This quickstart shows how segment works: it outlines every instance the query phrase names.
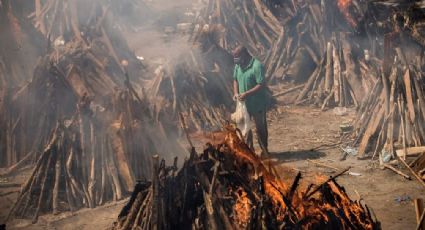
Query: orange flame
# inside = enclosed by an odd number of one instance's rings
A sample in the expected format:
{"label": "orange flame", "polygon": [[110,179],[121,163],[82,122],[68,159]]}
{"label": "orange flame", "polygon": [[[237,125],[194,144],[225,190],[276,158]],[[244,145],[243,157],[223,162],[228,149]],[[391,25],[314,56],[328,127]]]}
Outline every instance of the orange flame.
{"label": "orange flame", "polygon": [[[362,229],[373,229],[373,224],[371,220],[367,218],[367,212],[363,206],[358,202],[352,201],[340,186],[332,182],[326,183],[326,185],[330,189],[332,198],[336,204],[323,203],[322,198],[316,199],[304,199],[302,192],[295,191],[290,201],[290,204],[295,213],[297,219],[303,219],[310,216],[309,221],[303,223],[303,229],[310,229],[322,221],[329,222],[329,213],[332,213],[341,220],[348,219],[356,223],[360,223]],[[259,175],[263,175],[265,194],[270,198],[277,216],[277,220],[281,221],[285,216],[287,205],[283,199],[283,195],[287,195],[289,190],[288,184],[271,173],[266,168],[259,157],[252,152],[241,140],[235,132],[228,132],[224,142],[239,163],[238,165],[248,164],[251,168],[251,176],[255,177]],[[234,216],[235,220],[241,227],[246,225],[251,212],[252,203],[244,190],[241,187],[236,193],[238,194],[236,203],[234,206]],[[318,176],[316,182],[320,184],[327,179],[322,176]],[[350,228],[344,223],[340,223],[345,227]]]}
{"label": "orange flame", "polygon": [[248,195],[242,188],[238,188],[238,189],[234,194],[237,198],[236,197],[236,202],[233,208],[234,218],[234,219],[236,223],[241,229],[245,229],[248,227],[249,221],[251,218],[252,203],[248,197]]}
{"label": "orange flame", "polygon": [[337,5],[341,12],[344,16],[348,22],[352,27],[356,27],[357,26],[357,22],[355,21],[353,17],[349,11],[349,7],[353,4],[352,1],[353,0],[338,0]]}

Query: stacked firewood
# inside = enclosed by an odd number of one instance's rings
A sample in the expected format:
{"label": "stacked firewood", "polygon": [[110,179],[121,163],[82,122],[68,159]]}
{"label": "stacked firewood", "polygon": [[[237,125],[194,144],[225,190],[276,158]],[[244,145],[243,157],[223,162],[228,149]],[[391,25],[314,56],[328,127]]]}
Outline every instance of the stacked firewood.
{"label": "stacked firewood", "polygon": [[366,205],[362,205],[359,201],[351,201],[345,191],[335,180],[336,176],[329,179],[320,184],[308,186],[306,190],[300,189],[301,174],[297,175],[292,184],[281,180],[274,174],[272,169],[268,169],[238,136],[237,131],[230,128],[226,131],[226,137],[223,143],[217,146],[208,145],[203,153],[199,155],[192,149],[191,156],[184,164],[183,168],[177,173],[175,166],[166,166],[165,161],[159,162],[158,155],[153,158],[153,168],[152,181],[138,183],[128,203],[122,210],[114,224],[114,229],[255,229],[314,229],[329,228],[380,229],[379,222],[373,219]]}
{"label": "stacked firewood", "polygon": [[[419,44],[410,42],[411,37],[406,36],[397,27],[395,32],[386,35],[385,40],[385,57],[383,63],[383,70],[381,76],[365,99],[365,101],[358,112],[357,118],[354,124],[356,128],[356,138],[355,143],[359,144],[359,153],[360,157],[365,157],[368,153],[372,153],[373,158],[378,153],[382,163],[386,163],[392,158],[399,159],[409,170],[413,165],[418,175],[412,171],[412,172],[421,182],[424,167],[423,158],[419,156],[408,165],[406,163],[408,156],[417,156],[417,154],[425,152],[424,144],[425,138],[425,94],[423,69],[425,66],[425,61],[423,57],[424,48]],[[414,147],[413,150],[408,147]]]}
{"label": "stacked firewood", "polygon": [[253,0],[245,1],[211,0],[202,15],[194,32],[200,31],[203,25],[219,25],[224,28],[225,34],[221,39],[220,45],[229,51],[235,43],[241,43],[249,48],[251,53],[262,61],[266,68],[266,76],[270,84],[284,79],[297,81],[301,83],[306,81],[294,102],[298,104],[306,103],[318,105],[323,108],[338,106],[360,106],[368,93],[379,79],[383,55],[382,44],[383,34],[392,30],[391,14],[396,11],[402,11],[405,15],[405,31],[420,44],[423,44],[423,20],[420,15],[421,10],[416,3],[393,3],[389,4],[359,0],[320,1],[314,0],[300,2],[294,1],[261,1]]}
{"label": "stacked firewood", "polygon": [[[3,0],[0,4],[0,73],[0,154],[0,167],[6,167],[14,164],[23,157],[25,151],[18,154],[11,153],[11,145],[19,145],[22,143],[15,143],[12,136],[16,135],[16,131],[17,120],[14,113],[11,108],[11,101],[14,95],[22,85],[32,78],[33,72],[33,68],[37,61],[38,56],[42,53],[45,44],[43,36],[34,29],[26,17],[23,17],[19,10],[15,8],[15,1],[7,1]],[[22,145],[17,148],[27,148]]]}
{"label": "stacked firewood", "polygon": [[[57,50],[44,58],[36,69],[33,81],[19,94],[15,95],[17,102],[26,101],[31,104],[22,106],[23,111],[18,111],[19,116],[15,121],[20,126],[18,134],[13,140],[26,142],[21,137],[27,129],[26,136],[34,134],[33,144],[27,148],[37,150],[27,153],[38,159],[32,174],[23,187],[16,203],[10,213],[10,217],[26,218],[31,216],[35,222],[40,214],[54,212],[73,211],[83,207],[95,207],[108,201],[122,199],[134,186],[135,178],[142,178],[151,174],[150,163],[152,154],[158,152],[171,152],[174,156],[182,152],[178,144],[170,140],[163,130],[154,122],[147,101],[138,95],[128,77],[121,88],[111,80],[113,74],[94,61],[95,56],[88,51],[82,53],[77,49],[75,56],[61,54],[57,62],[52,62],[57,54]],[[79,63],[89,63],[89,59],[94,62],[86,66]],[[38,123],[28,119],[37,119]],[[16,103],[16,107],[22,104]]]}
{"label": "stacked firewood", "polygon": [[[135,178],[144,178],[151,173],[150,164],[152,153],[169,153],[175,156],[182,152],[181,147],[170,134],[166,133],[160,123],[155,122],[154,115],[137,79],[143,68],[140,62],[129,49],[122,38],[105,20],[108,10],[98,4],[92,7],[90,28],[75,20],[82,19],[76,15],[74,7],[84,8],[86,1],[50,1],[44,2],[36,1],[36,27],[46,33],[48,54],[41,58],[35,69],[32,81],[15,92],[11,92],[5,97],[1,109],[2,119],[0,135],[1,145],[6,150],[4,155],[11,166],[7,172],[15,171],[25,164],[36,163],[32,174],[24,186],[11,212],[9,217],[32,217],[35,222],[40,214],[76,210],[83,207],[94,207],[112,200],[122,199],[134,186]],[[50,17],[41,16],[47,12]],[[52,29],[44,31],[42,27]],[[63,13],[57,13],[60,9]]]}
{"label": "stacked firewood", "polygon": [[360,104],[371,83],[377,81],[372,77],[366,77],[365,69],[372,69],[367,62],[358,60],[359,49],[352,42],[358,23],[364,16],[364,10],[350,1],[308,1],[304,3],[292,1],[281,2],[271,1],[243,1],[211,0],[204,13],[206,17],[198,22],[199,26],[195,27],[195,33],[202,29],[203,24],[224,26],[225,34],[221,40],[220,45],[229,51],[235,43],[241,43],[249,48],[252,54],[261,60],[265,64],[267,80],[271,83],[284,79],[300,82],[308,80],[295,102],[298,104],[306,102],[313,103],[324,107],[329,106],[348,106]]}
{"label": "stacked firewood", "polygon": [[[289,31],[284,30],[283,25],[273,13],[265,2],[260,0],[244,1],[214,0],[210,0],[205,9],[201,12],[201,16],[198,21],[193,32],[193,39],[196,40],[198,33],[202,33],[205,26],[219,26],[223,28],[224,33],[219,42],[220,46],[229,51],[237,44],[244,44],[250,51],[254,55],[267,64],[266,65],[274,68],[267,68],[271,74],[278,61],[282,65],[285,57],[292,52],[282,52],[276,53],[276,48],[280,49],[286,45],[289,46],[293,45],[288,39]],[[294,6],[290,3],[287,7],[286,4],[282,7],[287,15],[293,15]]]}
{"label": "stacked firewood", "polygon": [[[1,151],[5,153],[0,156],[2,166],[9,166],[13,168],[29,160],[29,155],[34,160],[45,146],[58,118],[70,116],[69,111],[74,111],[75,103],[68,103],[71,97],[81,97],[85,94],[98,99],[113,92],[116,87],[125,85],[125,70],[129,73],[133,82],[142,70],[142,66],[127,46],[124,40],[108,21],[108,8],[102,8],[100,3],[96,1],[90,3],[91,15],[84,15],[91,20],[84,23],[76,23],[82,18],[75,14],[73,7],[84,8],[87,3],[80,1],[59,1],[36,1],[33,6],[26,1],[3,1],[1,7],[2,26],[6,36],[1,36],[0,53],[0,112],[1,116],[0,121],[1,130],[0,135]],[[49,53],[34,71],[35,60],[42,50]],[[61,90],[69,86],[70,84],[72,88],[76,95],[63,95],[63,104],[59,101],[62,95]],[[34,26],[29,23],[25,14],[30,9],[34,9]],[[66,82],[56,76],[65,74]],[[46,80],[49,84],[45,91],[40,91],[45,87]],[[140,87],[134,84],[135,91],[140,91]],[[36,32],[35,28],[39,29],[45,37]],[[20,49],[25,49],[25,54],[21,54]],[[28,81],[33,77],[32,83],[23,82]],[[48,80],[42,78],[48,76]]]}
{"label": "stacked firewood", "polygon": [[160,65],[153,71],[154,75],[144,86],[150,101],[154,107],[155,116],[157,120],[165,124],[178,124],[182,116],[186,122],[187,127],[189,131],[210,130],[219,129],[223,124],[230,111],[232,111],[232,88],[233,60],[230,54],[218,45],[218,40],[220,36],[219,28],[215,27],[204,28],[203,32],[199,34],[197,39],[192,48],[175,60],[169,60],[165,63]]}
{"label": "stacked firewood", "polygon": [[16,92],[9,92],[7,96],[3,98],[3,106],[0,111],[4,118],[2,125],[2,145],[5,149],[5,156],[9,165],[15,164],[24,159],[26,160],[25,156],[39,153],[47,142],[50,134],[54,128],[56,121],[63,118],[72,116],[78,98],[86,94],[91,97],[101,98],[108,94],[112,93],[115,87],[123,85],[125,77],[120,65],[112,57],[102,41],[94,39],[90,49],[85,49],[80,41],[70,42],[63,46],[56,47],[44,58],[40,61],[35,69],[32,81],[24,86]]}
{"label": "stacked firewood", "polygon": [[69,83],[64,79],[63,74],[59,68],[52,66],[48,60],[44,60],[36,67],[32,81],[13,94],[9,93],[6,97],[2,98],[4,102],[0,112],[2,115],[1,129],[0,134],[2,138],[1,144],[3,148],[2,156],[5,158],[6,165],[15,168],[14,165],[22,165],[37,158],[43,147],[47,144],[51,131],[54,129],[56,121],[65,117],[70,117],[75,110],[75,106],[78,99],[77,95],[72,91]]}

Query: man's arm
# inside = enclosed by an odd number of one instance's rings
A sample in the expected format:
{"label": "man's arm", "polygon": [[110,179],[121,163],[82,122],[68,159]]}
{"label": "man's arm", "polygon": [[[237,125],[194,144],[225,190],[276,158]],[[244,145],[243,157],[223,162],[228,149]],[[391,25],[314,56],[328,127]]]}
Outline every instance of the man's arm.
{"label": "man's arm", "polygon": [[247,91],[241,94],[240,94],[239,98],[240,100],[244,100],[247,96],[251,95],[260,90],[263,86],[263,84],[261,83],[259,84],[258,84],[254,87]]}
{"label": "man's arm", "polygon": [[233,91],[234,95],[238,95],[239,91],[238,90],[238,83],[235,79],[233,82]]}

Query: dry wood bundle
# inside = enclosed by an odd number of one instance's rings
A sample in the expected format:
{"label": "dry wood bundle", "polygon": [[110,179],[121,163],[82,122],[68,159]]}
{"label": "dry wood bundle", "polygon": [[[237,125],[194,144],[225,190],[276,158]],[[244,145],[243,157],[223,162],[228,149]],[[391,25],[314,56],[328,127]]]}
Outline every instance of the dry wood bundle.
{"label": "dry wood bundle", "polygon": [[158,66],[154,73],[155,75],[149,83],[145,85],[150,101],[153,105],[156,119],[167,124],[178,124],[179,114],[182,114],[186,121],[189,130],[204,130],[219,129],[222,125],[226,116],[231,111],[232,101],[232,88],[233,60],[230,54],[217,44],[217,39],[220,35],[219,34],[218,28],[211,27],[203,31],[194,47],[186,53],[182,55],[176,60],[172,60],[162,65]]}
{"label": "dry wood bundle", "polygon": [[410,162],[409,166],[413,169],[414,173],[415,171],[421,180],[425,181],[425,155],[422,151],[422,154],[415,159],[411,162]]}
{"label": "dry wood bundle", "polygon": [[[1,157],[5,159],[2,163],[6,166],[10,166],[24,160],[28,160],[25,156],[41,152],[48,140],[57,120],[62,118],[71,116],[75,108],[75,98],[86,95],[94,97],[96,101],[101,101],[104,97],[113,93],[116,87],[124,86],[125,78],[124,70],[120,60],[124,59],[128,64],[127,70],[134,76],[138,75],[142,69],[141,64],[125,45],[121,45],[121,38],[113,39],[114,44],[103,28],[87,30],[83,40],[74,38],[64,44],[56,42],[49,47],[49,54],[41,60],[35,70],[32,82],[23,87],[16,92],[10,90],[5,92],[2,98],[2,104],[0,111],[3,115],[1,125],[4,127],[0,133],[0,142],[4,153]],[[114,50],[120,50],[119,54]],[[76,95],[66,95],[71,93]]]}
{"label": "dry wood bundle", "polygon": [[198,21],[199,25],[195,30],[195,40],[197,32],[201,31],[204,25],[222,25],[226,30],[224,37],[221,39],[220,44],[223,48],[228,49],[235,45],[235,42],[243,42],[255,55],[260,56],[265,55],[265,52],[272,47],[273,43],[278,37],[282,29],[278,20],[263,1],[257,0],[244,1],[216,0],[210,0],[208,4],[201,14],[202,18]]}
{"label": "dry wood bundle", "polygon": [[[47,145],[45,145],[32,174],[23,187],[16,203],[10,213],[10,217],[23,218],[32,217],[35,222],[40,214],[53,212],[74,211],[83,207],[93,207],[103,204],[108,201],[122,199],[134,186],[135,178],[143,178],[151,173],[150,165],[151,155],[159,151],[170,152],[174,155],[178,155],[181,151],[179,145],[168,138],[164,133],[158,132],[158,126],[154,124],[147,109],[148,105],[139,98],[129,82],[127,82],[127,90],[117,90],[112,96],[103,98],[102,104],[92,102],[90,96],[84,95],[77,104],[72,107],[68,101],[67,108],[75,108],[73,116],[60,117]],[[61,91],[63,95],[74,89],[69,87]],[[66,82],[64,75],[57,74],[56,77]]]}
{"label": "dry wood bundle", "polygon": [[225,34],[221,41],[221,46],[228,50],[237,42],[241,43],[248,47],[252,54],[257,57],[266,65],[266,76],[270,81],[281,80],[285,77],[298,81],[303,81],[313,72],[315,67],[321,65],[322,56],[326,51],[326,45],[330,38],[333,31],[341,30],[349,32],[353,29],[349,25],[346,29],[344,21],[339,19],[346,15],[356,19],[351,21],[357,23],[358,19],[363,17],[363,13],[357,13],[355,18],[351,12],[358,12],[357,8],[350,4],[343,6],[348,14],[343,14],[336,1],[318,1],[312,0],[304,2],[288,1],[283,2],[251,0],[245,1],[211,0],[203,13],[204,18],[197,21],[199,26],[195,27],[195,40],[197,32],[202,30],[203,24],[224,26]]}
{"label": "dry wood bundle", "polygon": [[357,201],[350,200],[343,188],[332,178],[319,185],[309,185],[306,191],[302,191],[299,185],[301,178],[301,174],[297,175],[292,185],[277,178],[246,145],[239,138],[235,130],[228,129],[224,143],[216,147],[209,145],[200,156],[192,149],[190,159],[185,162],[183,167],[177,174],[175,166],[166,166],[164,161],[159,162],[158,156],[153,157],[154,169],[151,182],[141,182],[137,184],[128,204],[122,210],[115,225],[113,229],[265,229],[318,229],[325,228],[380,229],[379,222],[373,220],[367,206]]}
{"label": "dry wood bundle", "polygon": [[332,42],[328,42],[326,50],[326,54],[322,59],[321,64],[316,67],[316,69],[306,83],[296,99],[294,103],[303,103],[305,102],[314,104],[322,108],[334,106],[346,107],[351,106],[359,106],[362,102],[365,95],[379,79],[378,61],[374,60],[365,60],[364,58],[352,55],[360,52],[351,50],[355,47],[345,33],[338,33],[333,36]]}
{"label": "dry wood bundle", "polygon": [[35,68],[33,80],[14,94],[10,93],[3,98],[3,106],[0,111],[2,115],[2,129],[0,133],[2,149],[3,150],[1,155],[5,160],[1,162],[6,166],[16,164],[22,160],[26,161],[37,158],[38,154],[47,143],[51,132],[55,127],[56,121],[65,117],[70,117],[74,113],[77,100],[77,95],[75,95],[70,84],[65,79],[61,70],[54,66],[50,66],[50,62],[45,59]]}
{"label": "dry wood bundle", "polygon": [[[416,54],[407,60],[403,50],[397,46],[394,57],[388,50],[387,55],[390,57],[384,61],[384,70],[379,81],[375,85],[371,91],[367,96],[364,103],[359,110],[357,118],[354,124],[356,128],[356,141],[359,145],[359,151],[360,157],[371,151],[375,154],[381,151],[396,157],[394,148],[403,149],[410,146],[420,146],[424,145],[425,137],[425,124],[424,97],[425,93],[424,82],[424,78],[422,69],[425,64],[422,60],[418,60]],[[394,62],[385,64],[386,61],[392,61],[395,56]],[[420,48],[415,51],[423,52]]]}

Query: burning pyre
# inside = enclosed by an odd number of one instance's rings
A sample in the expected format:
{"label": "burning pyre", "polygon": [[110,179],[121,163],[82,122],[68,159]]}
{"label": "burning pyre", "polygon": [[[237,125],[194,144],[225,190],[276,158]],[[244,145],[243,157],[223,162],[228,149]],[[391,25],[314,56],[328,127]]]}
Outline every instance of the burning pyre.
{"label": "burning pyre", "polygon": [[177,173],[175,166],[167,167],[164,160],[159,163],[158,157],[154,157],[154,171],[152,181],[138,183],[128,203],[122,210],[117,220],[114,224],[114,229],[155,229],[207,229],[318,229],[380,229],[379,222],[373,218],[367,206],[350,199],[343,188],[332,178],[319,185],[310,185],[304,192],[299,185],[301,178],[301,174],[297,175],[292,185],[281,180],[264,165],[239,137],[237,131],[229,128],[226,132],[226,137],[223,143],[217,146],[208,145],[202,154],[198,155],[193,149],[189,158],[184,164],[183,168]]}

